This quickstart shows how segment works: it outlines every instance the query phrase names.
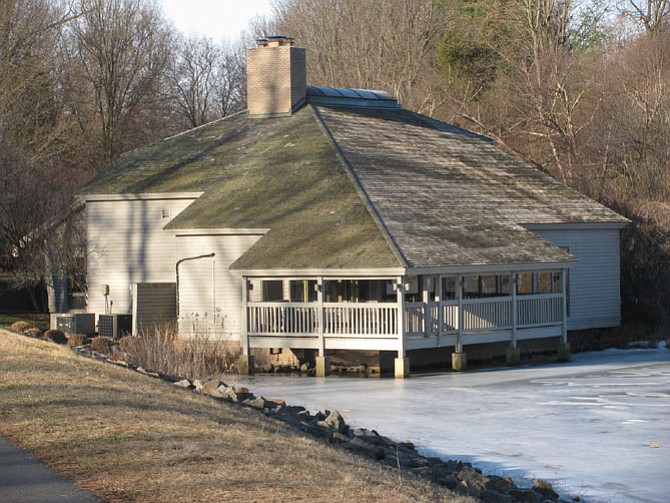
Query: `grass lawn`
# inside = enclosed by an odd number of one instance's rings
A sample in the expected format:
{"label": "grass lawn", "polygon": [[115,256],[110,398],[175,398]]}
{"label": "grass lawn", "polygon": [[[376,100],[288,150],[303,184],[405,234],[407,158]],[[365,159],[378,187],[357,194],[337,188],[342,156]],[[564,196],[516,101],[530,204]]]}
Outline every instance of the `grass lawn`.
{"label": "grass lawn", "polygon": [[472,500],[349,454],[306,437],[253,409],[243,409],[183,390],[125,369],[86,359],[61,346],[25,337],[0,329],[0,431],[79,485],[112,502],[174,502],[371,501],[398,502],[436,501],[464,503]]}
{"label": "grass lawn", "polygon": [[48,328],[49,324],[49,314],[27,313],[24,314],[20,313],[10,314],[4,313],[0,313],[0,327],[8,326],[17,321],[23,321],[34,324],[39,327]]}

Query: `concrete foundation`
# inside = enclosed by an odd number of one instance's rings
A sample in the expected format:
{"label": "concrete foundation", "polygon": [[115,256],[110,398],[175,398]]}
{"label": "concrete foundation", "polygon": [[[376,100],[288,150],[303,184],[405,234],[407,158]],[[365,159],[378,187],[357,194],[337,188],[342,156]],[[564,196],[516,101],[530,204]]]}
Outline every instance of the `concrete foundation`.
{"label": "concrete foundation", "polygon": [[506,351],[506,365],[511,366],[515,366],[519,365],[521,358],[521,352],[520,348],[516,347],[509,347]]}
{"label": "concrete foundation", "polygon": [[330,358],[328,357],[318,357],[318,355],[315,359],[315,375],[318,377],[325,377],[331,373]]}
{"label": "concrete foundation", "polygon": [[571,353],[570,344],[561,342],[558,346],[558,362],[569,362],[571,359]]}
{"label": "concrete foundation", "polygon": [[452,370],[457,371],[463,371],[467,370],[467,356],[465,352],[453,352],[452,355]]}
{"label": "concrete foundation", "polygon": [[253,375],[254,373],[255,361],[255,357],[250,355],[241,355],[238,361],[238,371],[240,375]]}
{"label": "concrete foundation", "polygon": [[410,371],[409,358],[395,358],[394,363],[394,375],[396,379],[403,379],[409,377]]}

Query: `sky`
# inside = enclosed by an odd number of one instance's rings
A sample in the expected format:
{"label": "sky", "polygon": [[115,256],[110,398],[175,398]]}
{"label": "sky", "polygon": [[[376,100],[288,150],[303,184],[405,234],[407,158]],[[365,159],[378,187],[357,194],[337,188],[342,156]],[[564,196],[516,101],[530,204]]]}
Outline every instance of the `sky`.
{"label": "sky", "polygon": [[271,0],[158,0],[166,17],[172,21],[178,30],[187,35],[193,34],[210,37],[217,42],[223,39],[233,41],[238,38],[242,31],[246,29],[249,21],[258,15],[269,16]]}

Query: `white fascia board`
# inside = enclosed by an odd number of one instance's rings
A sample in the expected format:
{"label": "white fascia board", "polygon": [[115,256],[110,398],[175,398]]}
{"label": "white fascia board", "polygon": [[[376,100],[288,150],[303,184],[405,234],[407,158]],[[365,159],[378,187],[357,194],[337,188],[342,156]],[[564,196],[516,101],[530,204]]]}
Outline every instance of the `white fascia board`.
{"label": "white fascia board", "polygon": [[457,274],[476,275],[494,273],[527,272],[565,269],[569,269],[575,266],[578,260],[573,261],[559,262],[512,264],[478,265],[462,265],[439,267],[424,267],[410,268],[406,271],[408,275],[433,275],[442,274],[449,275]]}
{"label": "white fascia board", "polygon": [[172,192],[170,193],[148,193],[126,194],[86,194],[79,196],[87,202],[108,201],[125,201],[148,200],[156,200],[197,199],[205,192]]}
{"label": "white fascia board", "polygon": [[394,268],[392,269],[287,269],[265,270],[231,270],[232,273],[240,276],[252,278],[266,278],[270,277],[277,278],[311,278],[322,277],[326,279],[392,279],[406,274],[406,270],[401,268]]}
{"label": "white fascia board", "polygon": [[267,228],[201,228],[199,229],[167,229],[163,230],[168,234],[171,234],[177,237],[200,236],[225,235],[257,235],[261,236],[267,233],[271,229]]}
{"label": "white fascia board", "polygon": [[601,223],[595,222],[573,223],[530,223],[518,224],[529,231],[548,230],[612,230],[625,228],[630,222],[628,219],[626,222],[605,222]]}

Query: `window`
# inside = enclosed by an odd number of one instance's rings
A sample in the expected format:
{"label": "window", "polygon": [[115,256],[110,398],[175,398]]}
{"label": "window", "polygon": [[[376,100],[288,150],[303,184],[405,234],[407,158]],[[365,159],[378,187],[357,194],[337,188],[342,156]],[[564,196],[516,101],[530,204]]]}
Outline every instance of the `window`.
{"label": "window", "polygon": [[317,280],[290,280],[290,298],[291,302],[317,302],[317,294],[316,290]]}
{"label": "window", "polygon": [[267,302],[278,301],[283,301],[283,282],[280,280],[266,280],[262,282],[262,300]]}
{"label": "window", "polygon": [[464,276],[464,290],[463,292],[464,298],[480,298],[505,296],[509,295],[509,275],[506,274],[502,275]]}

